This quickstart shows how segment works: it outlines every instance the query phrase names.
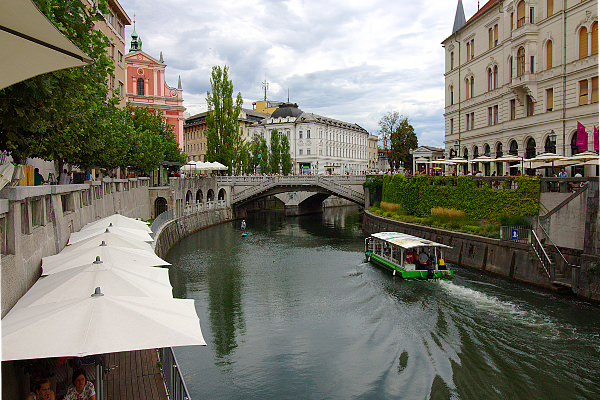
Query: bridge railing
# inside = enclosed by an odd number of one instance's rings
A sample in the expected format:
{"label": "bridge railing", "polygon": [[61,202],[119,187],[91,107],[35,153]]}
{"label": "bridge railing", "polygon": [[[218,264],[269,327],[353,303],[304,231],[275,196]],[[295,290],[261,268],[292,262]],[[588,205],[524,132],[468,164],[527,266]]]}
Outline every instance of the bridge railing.
{"label": "bridge railing", "polygon": [[215,201],[208,201],[205,203],[198,202],[194,203],[188,203],[184,208],[184,215],[188,215],[208,210],[226,208],[227,204],[226,205],[226,200],[219,200]]}
{"label": "bridge railing", "polygon": [[366,179],[366,175],[287,175],[289,176],[281,175],[276,175],[274,176],[218,176],[216,179],[218,184],[239,184],[254,185],[259,184],[276,179],[285,178],[293,179],[296,181],[310,181],[316,178],[325,178],[350,184],[362,184]]}

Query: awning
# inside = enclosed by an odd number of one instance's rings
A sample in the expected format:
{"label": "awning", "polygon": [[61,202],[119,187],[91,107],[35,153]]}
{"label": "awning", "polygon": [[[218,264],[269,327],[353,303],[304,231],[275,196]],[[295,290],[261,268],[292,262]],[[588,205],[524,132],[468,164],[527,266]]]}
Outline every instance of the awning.
{"label": "awning", "polygon": [[37,8],[30,0],[1,0],[0,5],[0,46],[3,55],[0,64],[0,89],[41,74],[66,68],[81,66],[91,64],[92,60],[60,32]]}

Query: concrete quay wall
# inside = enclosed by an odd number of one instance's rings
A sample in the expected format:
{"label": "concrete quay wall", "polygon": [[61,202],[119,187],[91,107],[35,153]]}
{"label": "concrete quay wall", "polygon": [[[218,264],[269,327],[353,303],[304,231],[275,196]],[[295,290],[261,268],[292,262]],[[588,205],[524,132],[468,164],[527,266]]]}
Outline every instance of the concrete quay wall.
{"label": "concrete quay wall", "polygon": [[541,265],[531,256],[528,245],[517,243],[508,243],[495,239],[414,224],[397,221],[378,216],[366,211],[362,222],[365,232],[371,233],[385,231],[396,231],[424,238],[451,246],[453,249],[445,249],[444,254],[447,262],[470,268],[488,272],[505,277],[549,289],[553,287],[552,283],[543,270]]}

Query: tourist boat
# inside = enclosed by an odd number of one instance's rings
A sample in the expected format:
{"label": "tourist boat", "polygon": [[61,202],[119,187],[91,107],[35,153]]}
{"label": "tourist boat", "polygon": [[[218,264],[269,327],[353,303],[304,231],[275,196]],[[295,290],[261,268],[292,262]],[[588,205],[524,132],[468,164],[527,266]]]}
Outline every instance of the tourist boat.
{"label": "tourist boat", "polygon": [[443,250],[450,247],[446,245],[410,235],[396,232],[378,232],[365,239],[365,255],[368,261],[393,271],[393,275],[399,275],[405,279],[425,280],[430,279],[442,279],[447,280],[453,278],[453,270],[447,269],[443,256]]}

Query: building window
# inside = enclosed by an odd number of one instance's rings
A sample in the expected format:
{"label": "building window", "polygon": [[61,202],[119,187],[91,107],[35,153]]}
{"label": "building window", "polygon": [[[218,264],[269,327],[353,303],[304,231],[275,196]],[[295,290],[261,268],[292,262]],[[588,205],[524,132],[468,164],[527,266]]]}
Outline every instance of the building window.
{"label": "building window", "polygon": [[546,111],[549,112],[553,111],[553,88],[551,88],[546,90]]}
{"label": "building window", "polygon": [[488,125],[492,125],[493,121],[492,111],[492,107],[488,107]]}
{"label": "building window", "polygon": [[591,29],[591,55],[598,54],[598,23],[597,21],[592,24]]}
{"label": "building window", "polygon": [[299,149],[299,155],[302,156],[303,154],[303,150],[301,149]]}
{"label": "building window", "polygon": [[519,77],[523,75],[525,71],[525,52],[524,47],[520,47],[517,52],[517,77]]}
{"label": "building window", "polygon": [[470,81],[470,98],[472,98],[474,94],[474,76],[471,76]]}
{"label": "building window", "polygon": [[117,28],[118,34],[122,37],[124,37],[124,27],[121,21],[118,21],[117,24]]}
{"label": "building window", "polygon": [[453,124],[453,119],[450,119],[450,124],[449,133],[452,134],[453,134],[453,128],[454,122]]}
{"label": "building window", "polygon": [[137,81],[137,95],[144,95],[144,82],[143,78],[138,78]]}
{"label": "building window", "polygon": [[119,50],[118,52],[118,64],[121,66],[123,66],[123,55]]}
{"label": "building window", "polygon": [[307,129],[306,138],[309,139],[310,139],[310,129]]}
{"label": "building window", "polygon": [[587,30],[584,26],[579,32],[579,59],[581,59],[587,57],[588,53],[587,54],[588,48],[588,35]]}
{"label": "building window", "polygon": [[493,75],[492,70],[493,69],[489,68],[487,70],[488,91],[491,91],[493,88]]}
{"label": "building window", "polygon": [[495,24],[494,27],[494,46],[497,46],[498,44],[498,24]]}
{"label": "building window", "polygon": [[453,86],[450,86],[450,105],[453,105],[454,104],[453,97]]}
{"label": "building window", "polygon": [[466,130],[469,131],[470,129],[470,115],[468,112],[466,115]]}
{"label": "building window", "polygon": [[598,88],[599,82],[598,77],[593,77],[591,80],[591,102],[594,103],[598,103],[599,101],[599,86]]}
{"label": "building window", "polygon": [[534,24],[534,7],[530,7],[530,23]]}
{"label": "building window", "polygon": [[553,15],[553,0],[548,0],[546,1],[547,9],[547,17],[549,17]]}
{"label": "building window", "polygon": [[579,81],[579,105],[584,105],[588,103],[588,81],[586,80],[581,80],[583,81]]}
{"label": "building window", "polygon": [[467,61],[471,60],[470,59],[470,53],[471,55],[470,48],[470,42],[467,42],[466,47],[466,51]]}
{"label": "building window", "polygon": [[114,44],[110,44],[108,51],[109,52],[109,56],[114,62],[115,56],[114,57],[115,48]]}
{"label": "building window", "polygon": [[499,109],[498,105],[495,105],[493,108],[493,125],[498,124],[498,119]]}
{"label": "building window", "polygon": [[474,39],[472,39],[471,42],[471,59],[475,58],[474,57]]}
{"label": "building window", "polygon": [[535,71],[534,64],[534,56],[531,56],[530,59],[530,73],[534,73],[535,72],[534,69]]}
{"label": "building window", "polygon": [[516,118],[516,99],[512,99],[511,101],[510,99],[510,119],[513,120]]}
{"label": "building window", "polygon": [[493,32],[493,28],[490,27],[488,30],[489,42],[489,49],[490,49],[494,47]]}
{"label": "building window", "polygon": [[526,159],[534,158],[536,155],[536,143],[534,139],[530,137],[527,142],[525,156]]}
{"label": "building window", "polygon": [[450,55],[450,69],[452,70],[454,67],[454,52],[451,52]]}
{"label": "building window", "polygon": [[311,150],[309,149],[310,148],[306,149],[306,155],[310,155],[311,154]]}
{"label": "building window", "polygon": [[552,67],[552,60],[553,62],[552,52],[553,46],[552,41],[548,41],[546,45],[546,69],[551,69]]}
{"label": "building window", "polygon": [[470,83],[469,78],[466,78],[465,81],[466,95],[466,99],[469,99],[470,93]]}
{"label": "building window", "polygon": [[518,3],[517,8],[517,28],[519,28],[524,25],[525,25],[525,2],[522,0]]}
{"label": "building window", "polygon": [[534,104],[532,99],[531,96],[527,95],[526,98],[526,104],[527,112],[527,116],[531,116],[534,115]]}
{"label": "building window", "polygon": [[123,82],[119,81],[118,85],[119,89],[119,93],[120,97],[124,97],[124,86]]}
{"label": "building window", "polygon": [[509,80],[512,81],[513,73],[513,60],[512,55],[509,59]]}
{"label": "building window", "polygon": [[498,86],[498,65],[494,66],[493,75],[493,86],[495,90]]}
{"label": "building window", "polygon": [[299,139],[302,139],[303,137],[303,132],[301,131],[299,131]]}
{"label": "building window", "polygon": [[511,35],[514,28],[514,13],[511,12],[510,17],[510,27]]}

